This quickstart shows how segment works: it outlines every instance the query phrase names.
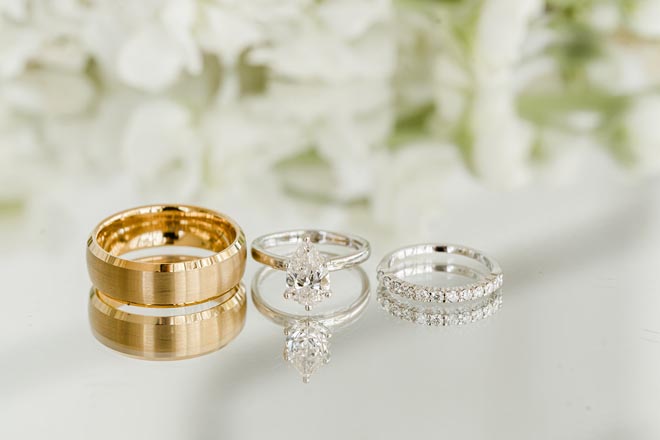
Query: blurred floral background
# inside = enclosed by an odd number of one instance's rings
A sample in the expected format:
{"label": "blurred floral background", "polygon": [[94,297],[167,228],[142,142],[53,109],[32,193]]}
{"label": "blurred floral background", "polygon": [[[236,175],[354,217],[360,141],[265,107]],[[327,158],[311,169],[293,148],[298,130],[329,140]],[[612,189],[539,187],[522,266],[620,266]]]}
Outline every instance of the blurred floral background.
{"label": "blurred floral background", "polygon": [[130,193],[138,200],[229,200],[256,193],[264,203],[277,199],[310,200],[327,206],[359,206],[376,224],[395,225],[442,210],[443,198],[468,187],[504,190],[534,183],[563,184],[574,182],[597,160],[611,161],[625,175],[637,179],[660,172],[660,0],[485,0],[447,1],[401,0],[173,0],[169,1],[65,0],[0,0],[0,207],[3,216],[19,216],[46,209],[65,210],[92,199]]}

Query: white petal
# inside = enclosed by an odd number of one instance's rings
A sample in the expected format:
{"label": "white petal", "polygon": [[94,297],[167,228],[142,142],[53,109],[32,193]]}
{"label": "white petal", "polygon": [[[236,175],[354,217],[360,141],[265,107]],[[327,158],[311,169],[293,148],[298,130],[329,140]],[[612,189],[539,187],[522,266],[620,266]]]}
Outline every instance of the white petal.
{"label": "white petal", "polygon": [[195,75],[200,73],[202,69],[202,57],[196,42],[193,37],[192,30],[198,11],[195,3],[191,1],[174,0],[170,0],[162,12],[161,17],[165,27],[172,37],[176,41],[184,59],[184,63],[188,72]]}
{"label": "white petal", "polygon": [[211,6],[207,6],[203,9],[202,20],[199,27],[198,33],[200,44],[203,48],[218,55],[228,64],[234,64],[237,58],[244,49],[259,42],[262,38],[261,33],[254,21],[249,20],[237,13],[217,7]]}
{"label": "white petal", "polygon": [[532,135],[531,130],[527,123],[517,116],[512,96],[506,89],[498,88],[489,88],[477,91],[474,101],[471,117],[471,130],[473,138],[472,153],[473,164],[478,175],[488,183],[496,187],[507,188],[519,186],[527,182],[530,177],[530,166],[529,162],[532,145]]}
{"label": "white petal", "polygon": [[5,78],[15,76],[21,73],[30,58],[38,49],[42,41],[42,37],[36,30],[29,28],[20,28],[4,22],[0,19],[0,26],[4,27],[0,31],[0,78]]}
{"label": "white petal", "polygon": [[637,160],[637,168],[644,174],[651,174],[660,173],[660,127],[658,124],[658,115],[660,115],[660,95],[650,95],[638,98],[634,101],[632,106],[626,115],[625,122],[627,129],[629,145]]}
{"label": "white petal", "polygon": [[507,75],[507,71],[518,60],[522,50],[528,30],[529,23],[542,9],[542,3],[538,0],[489,0],[483,4],[477,27],[474,56],[479,81],[498,83],[502,74]]}
{"label": "white petal", "polygon": [[184,60],[181,52],[170,36],[162,26],[152,24],[145,27],[127,41],[120,51],[118,59],[118,71],[121,78],[129,85],[151,92],[161,91],[173,84],[177,79],[184,64]]}
{"label": "white petal", "polygon": [[170,100],[160,99],[142,104],[132,112],[121,142],[121,156],[125,168],[138,187],[148,194],[172,197],[188,197],[199,188],[202,177],[201,142],[199,136],[191,122],[191,114],[187,109]]}
{"label": "white petal", "polygon": [[390,1],[376,0],[334,0],[320,3],[317,12],[323,23],[336,34],[348,39],[356,38],[362,35],[372,26],[379,23],[385,23],[390,19],[391,13],[391,5]]}
{"label": "white petal", "polygon": [[660,37],[660,2],[657,0],[637,0],[636,5],[632,12],[630,19],[630,24],[634,31],[643,36],[649,38],[656,38]]}
{"label": "white petal", "polygon": [[46,115],[59,114],[66,115],[80,113],[89,106],[94,95],[94,87],[88,78],[82,75],[45,71],[36,70],[30,71],[7,83],[2,90],[2,95],[14,106],[22,111]]}

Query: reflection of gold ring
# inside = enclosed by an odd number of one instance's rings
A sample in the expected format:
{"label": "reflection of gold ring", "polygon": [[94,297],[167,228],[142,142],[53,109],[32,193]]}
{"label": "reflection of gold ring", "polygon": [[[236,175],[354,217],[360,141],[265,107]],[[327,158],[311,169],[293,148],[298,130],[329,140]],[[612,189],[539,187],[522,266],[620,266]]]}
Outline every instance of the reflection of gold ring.
{"label": "reflection of gold ring", "polygon": [[137,307],[114,300],[92,287],[89,302],[89,317],[94,336],[105,345],[128,355],[150,360],[178,360],[202,355],[222,348],[239,334],[244,325],[246,310],[246,295],[244,286],[239,285],[218,299],[207,302],[210,306],[200,311],[185,313],[185,308],[199,308],[207,303],[185,307],[173,307],[168,309],[182,312],[173,316],[156,315],[152,312],[168,310],[164,309],[145,308],[150,314],[132,313]]}
{"label": "reflection of gold ring", "polygon": [[[239,283],[245,270],[246,250],[244,233],[234,221],[223,215],[204,208],[180,205],[155,205],[131,209],[114,215],[100,223],[92,233],[87,242],[87,263],[92,285],[106,295],[123,302],[151,306],[167,306],[192,304],[205,301],[231,289]],[[201,248],[214,253],[205,257],[158,256],[131,260],[120,257],[129,252],[172,245]]]}

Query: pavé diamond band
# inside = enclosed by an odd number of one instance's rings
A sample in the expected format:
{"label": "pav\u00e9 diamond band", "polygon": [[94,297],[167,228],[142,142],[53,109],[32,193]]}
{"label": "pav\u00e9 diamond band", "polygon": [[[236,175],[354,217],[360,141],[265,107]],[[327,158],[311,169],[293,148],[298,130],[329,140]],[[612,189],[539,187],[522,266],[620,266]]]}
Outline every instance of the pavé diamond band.
{"label": "pav\u00e9 diamond band", "polygon": [[[285,270],[287,274],[286,281],[287,287],[284,293],[285,298],[290,298],[304,306],[308,311],[314,305],[331,295],[329,272],[350,268],[367,260],[370,254],[370,246],[366,239],[352,235],[322,230],[307,230],[301,229],[270,234],[259,237],[252,242],[252,256],[257,261],[278,270]],[[346,247],[353,251],[339,255],[319,250],[318,245]],[[284,255],[276,253],[272,249],[293,245],[298,245],[292,254]]]}
{"label": "pav\u00e9 diamond band", "polygon": [[[422,244],[402,248],[385,256],[379,264],[377,270],[377,276],[381,285],[392,293],[414,301],[436,303],[456,303],[480,298],[491,294],[501,288],[503,283],[503,275],[500,266],[493,259],[474,249],[464,246],[448,244]],[[408,276],[429,265],[429,260],[438,255],[445,257],[463,257],[474,264],[474,268],[466,268],[466,266],[455,264],[447,264],[436,267],[436,271],[466,275],[466,270],[478,275],[473,283],[456,286],[435,286],[417,283],[407,280]]]}
{"label": "pav\u00e9 diamond band", "polygon": [[270,304],[264,297],[262,290],[262,285],[266,278],[276,273],[274,269],[267,267],[262,267],[254,276],[251,290],[252,300],[256,308],[266,317],[273,322],[284,327],[285,341],[284,358],[300,372],[305,383],[309,382],[311,375],[330,360],[329,340],[334,330],[350,325],[360,318],[368,303],[370,291],[370,284],[367,274],[359,266],[348,269],[356,272],[360,280],[360,292],[356,299],[347,306],[325,313],[306,315],[288,313]]}

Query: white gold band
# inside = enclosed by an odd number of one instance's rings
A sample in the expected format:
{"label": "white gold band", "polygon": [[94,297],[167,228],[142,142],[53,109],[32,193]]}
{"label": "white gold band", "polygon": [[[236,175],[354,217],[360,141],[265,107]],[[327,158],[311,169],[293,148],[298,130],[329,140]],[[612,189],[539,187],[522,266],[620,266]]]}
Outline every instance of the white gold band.
{"label": "white gold band", "polygon": [[[503,275],[500,267],[496,261],[479,251],[465,246],[437,243],[439,244],[424,244],[405,247],[395,251],[385,256],[378,266],[377,275],[379,282],[392,293],[408,299],[420,302],[443,303],[456,303],[480,298],[493,293],[501,288],[503,283]],[[469,269],[469,271],[481,275],[471,278],[478,278],[475,282],[459,286],[440,287],[420,284],[408,281],[404,278],[413,273],[432,271],[449,272],[466,271],[465,266],[450,264],[432,264],[427,260],[438,254],[449,256],[454,255],[464,257],[477,263],[478,269]],[[424,261],[418,261],[420,257],[424,257]]]}

